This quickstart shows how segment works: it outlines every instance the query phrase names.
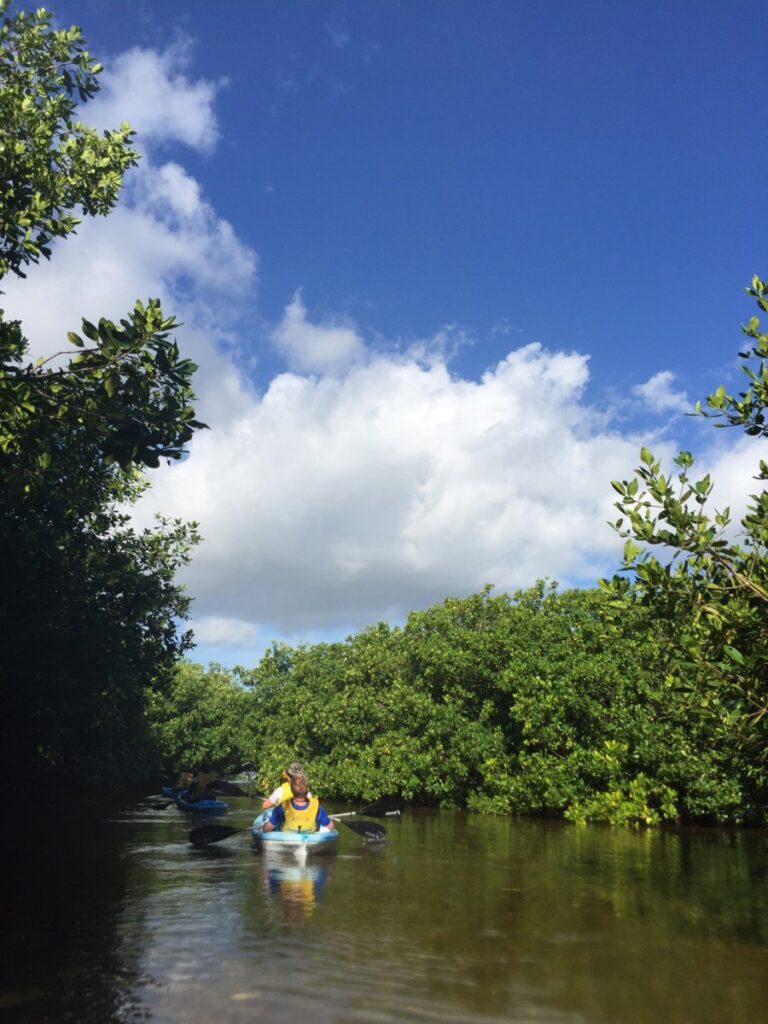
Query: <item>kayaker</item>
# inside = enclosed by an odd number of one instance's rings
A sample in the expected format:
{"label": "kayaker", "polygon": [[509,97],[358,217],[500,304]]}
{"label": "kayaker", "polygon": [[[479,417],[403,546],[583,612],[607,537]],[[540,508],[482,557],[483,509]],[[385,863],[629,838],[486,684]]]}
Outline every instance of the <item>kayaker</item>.
{"label": "kayaker", "polygon": [[193,782],[194,777],[192,772],[184,771],[180,771],[177,779],[174,784],[173,789],[179,791],[188,789]]}
{"label": "kayaker", "polygon": [[310,795],[308,781],[306,775],[302,773],[295,776],[291,781],[292,798],[274,807],[261,828],[265,833],[274,830],[304,832],[328,831],[335,830],[335,824],[316,798]]}
{"label": "kayaker", "polygon": [[209,799],[208,788],[217,778],[216,773],[208,771],[207,766],[198,770],[197,780],[191,784],[185,795],[185,800],[190,803],[199,801]]}
{"label": "kayaker", "polygon": [[262,809],[267,810],[279,805],[291,799],[292,793],[292,780],[299,775],[305,775],[304,766],[299,762],[293,762],[285,769],[281,775],[281,784],[262,802]]}

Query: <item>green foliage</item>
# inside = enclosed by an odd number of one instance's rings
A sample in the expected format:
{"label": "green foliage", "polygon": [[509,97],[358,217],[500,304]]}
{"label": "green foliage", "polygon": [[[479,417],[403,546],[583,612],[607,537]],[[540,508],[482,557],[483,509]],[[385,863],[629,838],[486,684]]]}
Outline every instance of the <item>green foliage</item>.
{"label": "green foliage", "polygon": [[156,763],[169,776],[181,770],[195,771],[204,765],[212,771],[223,773],[235,771],[244,760],[242,752],[247,742],[248,695],[232,674],[213,663],[207,668],[185,661],[178,664],[169,687],[162,692],[150,690],[146,715],[151,725],[151,740],[156,752]]}
{"label": "green foliage", "polygon": [[189,600],[174,580],[177,567],[185,562],[195,533],[182,523],[162,523],[159,529],[138,532],[121,526],[118,517],[102,515],[102,529],[95,529],[88,522],[58,521],[36,511],[21,518],[0,515],[0,534],[4,585],[0,590],[0,618],[5,626],[0,656],[0,680],[3,689],[2,754],[9,771],[29,793],[64,776],[75,790],[94,787],[109,788],[146,776],[154,765],[146,734],[145,701],[147,688],[164,686],[178,657],[191,646],[189,634],[179,634],[177,620],[187,615]]}
{"label": "green foliage", "polygon": [[[748,350],[738,353],[743,362],[741,368],[749,382],[748,388],[737,397],[729,395],[722,385],[705,399],[710,411],[702,409],[701,403],[696,403],[696,413],[719,420],[715,425],[719,427],[741,426],[749,436],[768,436],[768,426],[765,419],[765,412],[768,407],[768,368],[765,361],[768,357],[768,333],[760,331],[760,319],[754,315],[746,325],[742,325],[742,332],[754,342]],[[761,311],[768,312],[768,284],[755,276],[746,292],[755,299]],[[753,359],[757,361],[753,365],[748,361]]]}
{"label": "green foliage", "polygon": [[[66,777],[71,787],[106,786],[143,777],[153,765],[145,715],[147,692],[167,685],[176,662],[192,641],[177,625],[187,616],[189,600],[174,579],[197,539],[196,526],[161,520],[154,530],[135,531],[123,510],[145,489],[141,470],[181,456],[198,423],[191,404],[194,364],[182,358],[170,335],[177,323],[153,299],[140,303],[119,323],[82,321],[81,333],[68,332],[69,349],[34,364],[26,361],[27,344],[20,322],[0,316],[0,620],[3,624],[0,666],[3,706],[1,743],[7,776],[26,788]],[[75,229],[81,215],[107,214],[116,202],[124,171],[135,162],[129,126],[100,134],[75,119],[75,98],[85,101],[96,93],[99,67],[85,51],[80,29],[54,30],[46,11],[8,17],[6,2],[0,5],[0,272],[21,275]]]}
{"label": "green foliage", "polygon": [[[643,448],[635,478],[614,483],[621,517],[613,526],[626,538],[624,566],[635,578],[616,577],[597,590],[563,592],[543,583],[518,594],[494,596],[490,589],[411,614],[401,630],[380,624],[339,643],[293,649],[276,645],[253,671],[241,673],[254,698],[252,744],[242,755],[260,765],[267,787],[289,759],[306,761],[319,793],[368,800],[393,791],[422,802],[489,812],[558,815],[570,820],[650,826],[673,820],[744,823],[764,823],[768,806],[766,781],[768,537],[768,494],[753,494],[739,539],[732,536],[729,510],[709,512],[712,479],[692,476],[693,455],[680,452],[677,475],[665,476],[653,453]],[[760,359],[757,368],[746,368],[750,388],[735,399],[720,388],[708,399],[712,414],[764,436],[766,340],[755,317],[744,329],[757,345],[742,357]],[[765,285],[756,280],[751,291],[763,310],[768,303]],[[649,553],[652,546],[670,549],[666,564]],[[760,463],[760,479],[768,479],[768,467]]]}
{"label": "green foliage", "polygon": [[572,804],[564,814],[567,819],[577,823],[594,822],[603,822],[614,825],[625,824],[644,826],[653,826],[675,817],[676,813],[677,794],[669,786],[656,784],[641,772],[625,786],[609,791],[598,792],[583,801]]}
{"label": "green foliage", "polygon": [[101,66],[89,56],[79,28],[52,30],[50,14],[43,9],[8,17],[9,0],[1,0],[0,9],[0,177],[3,183],[3,198],[0,210],[0,278],[10,271],[24,277],[24,266],[50,256],[52,240],[72,234],[81,219],[73,212],[79,208],[87,215],[107,214],[116,203],[124,172],[136,162],[137,155],[130,145],[133,133],[126,123],[117,130],[100,133],[76,120],[76,97],[85,102],[96,94]]}
{"label": "green foliage", "polygon": [[124,469],[131,465],[158,466],[161,458],[179,459],[199,422],[193,418],[191,378],[197,366],[180,356],[177,344],[168,337],[177,322],[164,316],[157,300],[151,299],[145,308],[140,301],[120,327],[102,318],[97,327],[83,319],[83,333],[95,344],[86,347],[79,336],[70,331],[69,338],[80,348],[63,367],[49,364],[65,352],[41,363],[21,365],[27,347],[18,323],[4,321],[0,313],[0,476],[7,500],[24,503],[32,493],[69,490],[97,465],[103,480],[105,467],[115,464]]}
{"label": "green foliage", "polygon": [[[412,613],[402,629],[379,624],[338,643],[297,647],[275,644],[255,669],[233,674],[248,690],[246,704],[237,704],[242,745],[228,755],[231,762],[250,760],[259,766],[261,789],[271,789],[286,763],[297,758],[307,764],[314,790],[323,796],[368,801],[391,792],[441,807],[466,807],[483,812],[556,815],[572,820],[649,825],[680,818],[713,821],[760,821],[764,809],[757,799],[749,764],[736,749],[713,744],[706,723],[689,717],[667,682],[666,636],[646,609],[634,605],[624,613],[620,629],[612,617],[612,597],[597,590],[559,591],[542,583],[511,596],[483,592]],[[228,689],[229,699],[240,702],[236,687]]]}
{"label": "green foliage", "polygon": [[[735,749],[749,766],[756,793],[765,792],[768,777],[768,491],[753,493],[739,532],[734,532],[729,509],[709,511],[713,482],[708,474],[696,480],[691,473],[695,458],[688,452],[680,452],[675,461],[679,472],[668,477],[650,452],[643,449],[634,480],[613,483],[621,499],[616,504],[622,516],[613,525],[626,540],[623,568],[634,578],[617,577],[601,582],[619,616],[636,603],[646,607],[664,636],[670,684],[684,699],[689,713],[705,718],[717,743]],[[734,398],[720,386],[706,401],[713,413],[696,408],[703,415],[720,418],[717,426],[743,426],[749,436],[768,436],[763,418],[768,396],[767,336],[759,331],[759,319],[754,316],[742,330],[756,342],[751,350],[740,353],[750,384],[745,392]],[[749,291],[763,311],[768,307],[766,285],[756,277]],[[768,480],[768,465],[760,460],[757,480]],[[668,550],[666,561],[651,554],[650,546]],[[748,361],[755,356],[759,361],[755,368]]]}
{"label": "green foliage", "polygon": [[398,665],[397,632],[382,624],[348,639],[345,644],[322,644],[292,650],[288,659],[284,648],[274,648],[253,672],[244,674],[244,681],[252,688],[256,708],[254,746],[247,757],[260,765],[265,787],[289,761],[299,758],[311,767],[313,785],[321,791],[344,797],[360,796],[370,801],[395,790],[412,794],[420,783],[419,771],[428,772],[429,739],[425,729],[430,720],[428,700],[404,685]]}

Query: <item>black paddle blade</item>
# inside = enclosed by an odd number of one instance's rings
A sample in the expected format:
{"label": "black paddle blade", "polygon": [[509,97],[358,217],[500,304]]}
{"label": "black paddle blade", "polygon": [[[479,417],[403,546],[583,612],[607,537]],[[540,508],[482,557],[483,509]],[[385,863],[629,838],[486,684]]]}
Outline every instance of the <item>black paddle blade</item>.
{"label": "black paddle blade", "polygon": [[401,797],[389,797],[362,808],[361,813],[376,817],[400,816],[404,811],[406,807],[406,801]]}
{"label": "black paddle blade", "polygon": [[211,825],[209,826],[201,826],[190,831],[188,835],[189,842],[194,845],[205,845],[224,840],[238,833],[251,830],[242,828],[234,828],[218,825]]}
{"label": "black paddle blade", "polygon": [[341,818],[341,823],[365,838],[374,841],[383,841],[386,837],[386,831],[384,827],[376,823],[352,819]]}

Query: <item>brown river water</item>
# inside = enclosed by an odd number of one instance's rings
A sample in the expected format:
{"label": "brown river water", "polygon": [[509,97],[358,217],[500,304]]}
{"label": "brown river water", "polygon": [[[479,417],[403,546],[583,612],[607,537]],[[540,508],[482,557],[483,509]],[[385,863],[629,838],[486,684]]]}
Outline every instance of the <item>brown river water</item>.
{"label": "brown river water", "polygon": [[[399,820],[386,820],[387,843],[374,847],[344,828],[339,852],[301,864],[255,853],[246,832],[208,849],[194,850],[185,840],[192,821],[173,807],[158,811],[146,801],[117,810],[105,821],[84,814],[62,820],[4,821],[0,1021],[16,1024],[107,1024],[150,1020],[167,1024],[239,1024],[243,1022],[346,1024],[501,1024],[753,1024],[768,1019],[768,837],[765,832],[691,830],[636,832],[525,819],[490,818],[415,808]],[[246,826],[256,805],[242,798],[230,801],[230,814],[214,821]]]}

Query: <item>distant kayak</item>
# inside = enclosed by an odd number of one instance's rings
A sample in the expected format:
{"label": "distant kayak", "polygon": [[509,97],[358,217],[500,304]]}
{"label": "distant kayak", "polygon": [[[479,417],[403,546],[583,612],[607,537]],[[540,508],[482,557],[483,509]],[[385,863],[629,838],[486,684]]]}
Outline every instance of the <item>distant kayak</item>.
{"label": "distant kayak", "polygon": [[339,841],[339,834],[337,830],[324,830],[313,832],[299,832],[275,830],[267,832],[262,831],[262,826],[269,812],[265,811],[254,820],[252,827],[252,835],[255,847],[267,851],[278,851],[297,854],[301,856],[312,856],[322,853],[329,853],[337,849]]}
{"label": "distant kayak", "polygon": [[172,787],[162,787],[162,794],[167,797],[175,801],[178,808],[187,813],[195,813],[218,814],[228,812],[228,804],[222,801],[215,799],[206,799],[195,801],[187,801],[185,798],[187,791],[186,789],[177,790]]}

